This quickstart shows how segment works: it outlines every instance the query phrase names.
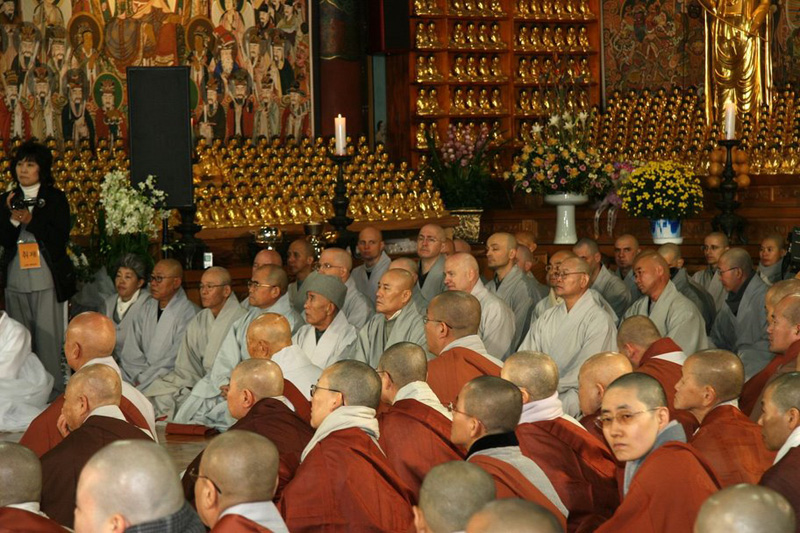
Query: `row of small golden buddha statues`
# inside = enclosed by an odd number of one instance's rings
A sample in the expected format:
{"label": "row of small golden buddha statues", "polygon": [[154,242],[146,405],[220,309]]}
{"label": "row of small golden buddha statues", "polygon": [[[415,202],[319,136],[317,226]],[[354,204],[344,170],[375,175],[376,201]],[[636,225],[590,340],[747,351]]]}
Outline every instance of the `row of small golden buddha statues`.
{"label": "row of small golden buddha statues", "polygon": [[[522,83],[539,83],[542,78],[546,78],[554,69],[554,61],[550,58],[526,57],[519,57],[518,64],[515,73],[515,81]],[[591,75],[587,58],[573,58],[566,60],[566,66],[565,73],[568,80],[574,82],[582,82],[590,79]]]}
{"label": "row of small golden buddha statues", "polygon": [[[515,0],[515,16],[526,18],[536,17],[568,20],[587,19],[594,18],[588,8],[586,0],[568,0],[562,3],[557,0]],[[461,16],[498,18],[506,15],[499,0],[448,0],[447,5],[447,15],[456,17]],[[438,0],[414,0],[414,15],[419,16],[438,16],[446,14],[440,6]]]}
{"label": "row of small golden buddha statues", "polygon": [[568,0],[564,1],[556,0],[516,0],[515,7],[515,13],[517,17],[529,19],[568,20],[589,20],[595,18],[589,9],[587,0]]}
{"label": "row of small golden buddha statues", "polygon": [[[507,46],[500,33],[500,25],[496,22],[490,24],[482,22],[478,23],[471,21],[466,23],[456,22],[453,26],[448,46],[452,49],[488,51],[506,50]],[[415,40],[416,48],[422,50],[441,49],[445,47],[438,34],[436,21],[421,21],[416,23]]]}
{"label": "row of small golden buddha statues", "polygon": [[[449,0],[448,4],[447,14],[453,16],[488,17],[502,17],[506,15],[499,0]],[[443,15],[444,11],[439,5],[439,0],[414,0],[414,14],[417,16],[434,16]]]}
{"label": "row of small golden buddha statues", "polygon": [[[457,82],[506,82],[508,78],[502,71],[501,60],[499,56],[475,55],[456,55],[453,59],[453,64],[449,80]],[[429,82],[444,81],[444,76],[439,72],[434,55],[425,56],[421,55],[416,57],[416,82]]]}
{"label": "row of small golden buddha statues", "polygon": [[462,115],[464,114],[481,115],[504,114],[505,110],[502,100],[501,91],[499,87],[492,87],[491,90],[485,86],[478,89],[471,87],[455,87],[454,89],[449,111],[450,115]]}
{"label": "row of small golden buddha statues", "polygon": [[516,114],[525,116],[536,115],[543,115],[548,116],[557,111],[556,102],[561,98],[563,98],[562,111],[576,112],[590,109],[589,92],[584,88],[574,86],[566,88],[559,88],[564,91],[563,97],[558,96],[555,88],[531,89],[524,88],[519,90],[515,104]]}
{"label": "row of small golden buddha statues", "polygon": [[[490,137],[492,141],[501,142],[503,138],[502,124],[497,120],[492,121],[484,120],[478,121],[470,120],[463,123],[467,130],[473,133],[473,138],[477,138],[478,133],[485,127],[490,131]],[[430,130],[436,147],[441,144],[441,138],[435,123],[422,121],[417,126],[415,134],[415,148],[421,150],[429,149],[426,134]],[[451,122],[458,128],[462,121],[455,120]]]}
{"label": "row of small golden buddha statues", "polygon": [[514,41],[516,50],[529,52],[587,52],[591,50],[589,42],[587,27],[583,26],[578,27],[572,26],[567,27],[559,26],[554,27],[549,25],[540,26],[536,25],[521,25],[518,29]]}

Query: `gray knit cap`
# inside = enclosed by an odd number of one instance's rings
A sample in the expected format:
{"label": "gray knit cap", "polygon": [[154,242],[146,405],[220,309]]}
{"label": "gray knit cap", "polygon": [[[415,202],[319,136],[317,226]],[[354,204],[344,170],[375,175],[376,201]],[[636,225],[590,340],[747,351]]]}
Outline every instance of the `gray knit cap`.
{"label": "gray knit cap", "polygon": [[306,293],[310,291],[321,295],[329,300],[341,311],[345,301],[347,291],[347,287],[340,279],[336,277],[315,272],[308,276],[301,287],[302,291]]}

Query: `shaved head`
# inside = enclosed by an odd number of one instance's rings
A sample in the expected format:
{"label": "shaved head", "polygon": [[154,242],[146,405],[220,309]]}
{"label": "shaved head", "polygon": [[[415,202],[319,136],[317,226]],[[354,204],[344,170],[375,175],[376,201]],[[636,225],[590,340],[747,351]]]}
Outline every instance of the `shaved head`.
{"label": "shaved head", "polygon": [[698,352],[692,355],[685,361],[684,366],[690,365],[691,373],[697,384],[703,387],[708,386],[714,389],[720,403],[738,398],[741,393],[744,382],[744,369],[740,358],[730,351],[718,349],[711,349]]}
{"label": "shaved head", "polygon": [[509,356],[501,370],[501,377],[527,392],[530,401],[537,401],[553,396],[557,391],[559,375],[557,365],[547,354],[533,351],[521,351]]}
{"label": "shaved head", "polygon": [[517,245],[517,241],[514,235],[504,232],[499,232],[492,234],[487,242],[490,240],[499,244],[501,244],[508,250],[516,249]]}
{"label": "shaved head", "polygon": [[363,406],[377,409],[380,401],[381,387],[381,381],[374,369],[368,365],[359,361],[346,359],[337,362],[330,366],[322,374],[327,377],[330,388],[341,392],[344,397],[345,404],[349,406]]}
{"label": "shaved head", "polygon": [[561,268],[568,271],[573,272],[578,272],[586,274],[590,274],[591,270],[587,262],[580,258],[576,256],[577,257],[569,257],[563,260],[561,264]]}
{"label": "shaved head", "polygon": [[468,533],[563,533],[559,520],[550,511],[535,503],[516,498],[511,498],[492,501],[470,519],[466,531]]}
{"label": "shaved head", "polygon": [[723,270],[734,268],[740,268],[745,277],[749,276],[753,271],[752,259],[747,251],[741,248],[731,248],[721,255],[720,260],[727,267]]}
{"label": "shaved head", "polygon": [[607,392],[617,389],[629,389],[635,391],[637,399],[643,403],[649,409],[653,409],[661,407],[667,407],[667,402],[666,395],[662,386],[655,378],[643,373],[633,372],[622,376],[618,378],[608,386]]}
{"label": "shaved head", "polygon": [[261,250],[255,255],[253,262],[253,271],[259,267],[267,265],[272,265],[282,267],[283,263],[281,256],[276,250]]}
{"label": "shaved head", "polygon": [[470,292],[475,285],[480,282],[480,272],[478,264],[476,260],[471,254],[465,253],[455,253],[446,258],[444,269],[444,282],[447,290],[457,290]]}
{"label": "shaved head", "polygon": [[672,243],[668,243],[659,247],[658,252],[667,263],[670,268],[679,268],[683,265],[680,247]]}
{"label": "shaved head", "polygon": [[415,284],[418,276],[418,269],[416,261],[410,258],[406,257],[401,257],[393,260],[390,264],[390,269],[395,269],[403,270],[409,273],[413,278]]}
{"label": "shaved head", "polygon": [[352,270],[353,264],[351,255],[343,249],[339,248],[326,248],[322,253],[320,257],[320,263],[330,262],[332,265],[345,268],[348,274]]}
{"label": "shaved head", "polygon": [[433,533],[448,533],[465,530],[467,523],[472,515],[497,496],[493,478],[481,468],[466,461],[452,461],[435,466],[426,475],[420,489],[419,498],[419,508],[424,514],[424,519],[429,530]]}
{"label": "shaved head", "polygon": [[518,262],[526,263],[530,262],[532,263],[534,258],[533,255],[528,247],[518,243],[517,250],[517,258]]}
{"label": "shaved head", "polygon": [[800,294],[790,294],[779,301],[775,308],[775,312],[786,319],[790,325],[800,325]]}
{"label": "shaved head", "polygon": [[417,381],[426,381],[427,377],[427,358],[424,350],[419,346],[411,342],[403,342],[392,345],[381,356],[377,367],[378,371],[387,371],[398,389],[410,383]]}
{"label": "shaved head", "polygon": [[635,315],[626,319],[620,324],[617,336],[617,343],[620,347],[629,343],[646,349],[650,347],[653,343],[662,338],[662,336],[658,329],[649,317],[642,315]]}
{"label": "shaved head", "polygon": [[230,274],[228,270],[222,267],[218,266],[212,266],[205,270],[203,276],[210,276],[214,284],[225,285],[229,285],[233,282]]}
{"label": "shaved head", "polygon": [[479,275],[480,269],[478,263],[474,256],[469,253],[455,253],[446,259],[447,264],[452,264],[456,268],[460,270],[473,272]]}
{"label": "shaved head", "polygon": [[768,530],[772,533],[792,533],[796,531],[796,517],[791,505],[781,494],[764,486],[741,483],[724,489],[710,496],[701,507],[694,526],[694,533],[760,533]]}
{"label": "shaved head", "polygon": [[183,278],[183,268],[180,262],[174,259],[169,258],[158,261],[155,266],[154,269],[161,266],[166,269],[169,276],[173,276],[179,278]]}
{"label": "shaved head", "polygon": [[116,340],[116,330],[113,321],[103,314],[90,311],[79,314],[69,322],[65,337],[65,352],[67,361],[73,370],[78,370],[88,361],[98,358],[110,356],[114,351]]}
{"label": "shaved head", "polygon": [[463,239],[459,238],[453,239],[454,251],[457,253],[471,253],[471,247],[469,243]]}
{"label": "shaved head", "polygon": [[66,389],[73,391],[77,395],[83,395],[88,398],[92,409],[107,405],[119,405],[121,400],[121,379],[115,370],[105,364],[92,364],[84,367],[71,376]]}
{"label": "shaved head", "polygon": [[481,310],[479,301],[472,295],[462,291],[447,291],[434,297],[430,302],[428,308],[428,313],[437,319],[447,323],[456,338],[477,334],[480,324]]}
{"label": "shaved head", "polygon": [[791,294],[800,294],[800,279],[788,279],[779,281],[772,285],[768,290],[766,294],[766,301],[768,306],[774,307],[785,297]]}
{"label": "shaved head", "polygon": [[599,247],[596,241],[592,239],[588,238],[582,238],[573,246],[573,250],[577,255],[577,249],[584,248],[587,250],[589,254],[595,254],[600,253]]}
{"label": "shaved head", "polygon": [[272,361],[267,359],[248,359],[241,362],[236,366],[231,375],[231,384],[236,384],[237,388],[250,390],[258,401],[264,398],[271,398],[283,395],[284,389],[284,378],[280,366]]}
{"label": "shaved head", "polygon": [[518,244],[524,246],[530,250],[528,251],[534,252],[537,247],[536,238],[533,232],[529,231],[519,231],[514,234],[516,240]]}
{"label": "shaved head", "polygon": [[269,357],[281,349],[292,344],[291,334],[291,328],[287,319],[282,315],[274,313],[264,313],[251,321],[247,329],[246,337],[248,353],[254,358],[263,357]]}
{"label": "shaved head", "polygon": [[513,432],[519,422],[522,410],[522,398],[519,388],[512,383],[501,378],[493,376],[480,376],[467,383],[460,391],[459,398],[463,398],[465,410],[472,416],[480,420],[486,430],[486,434],[495,434]]}
{"label": "shaved head", "polygon": [[[119,514],[132,526],[160,519],[178,512],[185,502],[179,476],[175,466],[167,451],[160,445],[150,441],[140,440],[116,441],[101,449],[91,458],[81,472],[77,489],[76,530],[80,530],[79,523],[95,524],[93,528],[87,530],[100,531],[113,515]],[[87,508],[94,511],[91,516],[82,516]]]}
{"label": "shaved head", "polygon": [[730,243],[728,238],[726,234],[721,232],[712,232],[707,235],[706,238],[713,238],[719,240],[720,244],[725,248],[729,247]]}
{"label": "shaved head", "polygon": [[383,276],[382,280],[385,278],[398,286],[402,290],[411,290],[415,282],[413,277],[410,272],[404,269],[390,268]]}
{"label": "shaved head", "polygon": [[625,355],[615,352],[601,352],[588,358],[581,366],[578,379],[579,385],[578,393],[581,412],[586,415],[592,414],[600,409],[603,394],[608,385],[619,377],[633,371],[631,362]]}
{"label": "shaved head", "polygon": [[772,391],[771,400],[780,413],[785,413],[790,409],[796,409],[800,410],[800,372],[790,372],[779,376],[771,383],[766,387]]}
{"label": "shaved head", "polygon": [[28,502],[39,502],[41,497],[42,471],[40,461],[36,454],[28,448],[17,443],[5,442],[0,442],[0,508],[10,505]]}
{"label": "shaved head", "polygon": [[270,264],[258,267],[253,272],[253,278],[261,283],[272,285],[278,287],[281,295],[286,293],[288,286],[288,277],[284,269],[278,266]]}

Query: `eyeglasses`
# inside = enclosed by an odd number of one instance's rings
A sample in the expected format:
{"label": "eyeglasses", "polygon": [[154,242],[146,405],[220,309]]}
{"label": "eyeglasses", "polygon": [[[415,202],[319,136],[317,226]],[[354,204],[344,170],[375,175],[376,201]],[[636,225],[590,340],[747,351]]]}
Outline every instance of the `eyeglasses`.
{"label": "eyeglasses", "polygon": [[345,269],[345,267],[336,265],[333,265],[329,263],[318,263],[315,268],[316,271],[335,269]]}
{"label": "eyeglasses", "polygon": [[457,413],[461,414],[465,416],[471,417],[473,416],[463,411],[456,409],[456,403],[452,402],[449,402],[446,406],[446,407],[450,413]]}
{"label": "eyeglasses", "polygon": [[215,489],[218,494],[222,495],[222,492],[218,485],[211,479],[207,476],[201,475],[196,471],[192,470],[192,471],[187,472],[194,483],[199,479],[205,479],[209,481]]}
{"label": "eyeglasses", "polygon": [[439,240],[439,239],[435,237],[432,237],[420,235],[417,238],[417,242],[426,242],[434,244],[440,241]]}
{"label": "eyeglasses", "polygon": [[594,421],[596,425],[599,429],[609,428],[614,420],[621,426],[627,426],[631,424],[636,416],[644,413],[658,410],[658,408],[653,408],[635,412],[619,412],[613,415],[602,415]]}
{"label": "eyeglasses", "polygon": [[256,289],[260,287],[275,287],[275,285],[269,284],[263,284],[258,282],[254,280],[248,280],[247,285],[248,289]]}
{"label": "eyeglasses", "polygon": [[564,272],[556,270],[555,272],[551,272],[550,276],[555,279],[564,278],[571,275],[587,275],[586,273],[580,272]]}
{"label": "eyeglasses", "polygon": [[719,273],[721,275],[728,272],[735,270],[741,270],[741,268],[739,267],[732,267],[732,268],[725,270],[720,270]]}
{"label": "eyeglasses", "polygon": [[179,278],[179,276],[169,276],[151,275],[149,279],[150,282],[153,283],[159,284],[165,280],[163,279],[174,278]]}
{"label": "eyeglasses", "polygon": [[327,388],[319,386],[315,384],[312,384],[310,388],[310,394],[312,397],[314,396],[316,391],[321,389],[322,390],[326,390],[332,392],[338,393],[343,395],[343,392],[335,389]]}
{"label": "eyeglasses", "polygon": [[225,283],[227,284],[200,284],[198,287],[199,291],[209,291],[213,289],[230,285],[230,284]]}
{"label": "eyeglasses", "polygon": [[444,324],[447,328],[451,329],[455,329],[454,328],[444,321],[431,318],[430,318],[426,315],[422,316],[423,325],[425,325],[429,322],[434,322]]}

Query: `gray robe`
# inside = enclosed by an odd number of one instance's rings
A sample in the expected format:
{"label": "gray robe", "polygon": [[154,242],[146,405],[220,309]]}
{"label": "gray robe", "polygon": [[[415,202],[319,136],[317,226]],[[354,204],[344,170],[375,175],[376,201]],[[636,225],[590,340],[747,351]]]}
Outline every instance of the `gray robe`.
{"label": "gray robe", "polygon": [[216,318],[209,309],[201,310],[189,324],[178,352],[173,370],[155,381],[142,392],[153,402],[157,416],[172,417],[177,409],[198,381],[211,370],[222,342],[234,322],[247,313],[239,304],[234,293],[231,293]]}
{"label": "gray robe", "polygon": [[434,297],[446,290],[444,283],[444,268],[446,257],[442,252],[438,257],[426,276],[424,283],[419,278],[418,283],[423,297],[428,302]]}
{"label": "gray robe", "polygon": [[699,284],[690,278],[685,269],[679,268],[672,278],[672,280],[679,292],[688,298],[698,308],[705,321],[707,334],[710,332],[716,315],[716,309],[714,301],[710,294]]}
{"label": "gray robe", "polygon": [[342,359],[352,358],[357,337],[357,330],[348,321],[343,312],[339,312],[317,342],[314,326],[307,324],[301,327],[293,337],[293,343],[302,349],[314,365],[324,369]]}
{"label": "gray robe", "polygon": [[590,287],[600,293],[613,309],[617,316],[622,316],[631,304],[633,302],[630,291],[625,283],[619,277],[614,275],[602,264],[596,279]]}
{"label": "gray robe", "polygon": [[766,330],[767,322],[765,306],[765,297],[768,287],[756,273],[751,279],[744,292],[735,317],[727,303],[718,314],[710,335],[710,339],[716,347],[735,352],[741,359],[744,367],[746,380],[755,375],[769,363],[773,356],[769,349],[769,338]]}
{"label": "gray robe", "polygon": [[549,291],[549,287],[539,282],[532,272],[524,273],[524,279],[527,285],[532,304],[534,306],[541,300],[547,297]]}
{"label": "gray robe", "polygon": [[532,324],[530,330],[521,343],[520,350],[540,351],[551,356],[559,368],[559,396],[562,401],[564,412],[573,416],[578,416],[580,412],[578,397],[578,374],[581,366],[586,359],[599,352],[616,350],[616,327],[611,317],[590,292],[586,291],[568,312],[564,300],[547,310]]}
{"label": "gray robe", "polygon": [[[546,298],[538,302],[532,312],[531,325],[549,309],[563,302],[563,299],[555,295],[554,291],[550,290]],[[586,292],[589,292],[597,303],[605,310],[616,326],[618,326],[620,321],[619,317],[611,306],[600,293],[591,288]]]}
{"label": "gray robe", "polygon": [[400,342],[412,342],[419,345],[427,350],[427,344],[422,317],[417,311],[413,303],[409,302],[391,321],[390,330],[386,330],[388,321],[384,315],[379,313],[375,314],[359,332],[353,358],[369,364],[375,369],[384,351],[391,346]]}
{"label": "gray robe", "polygon": [[374,311],[369,301],[358,289],[352,277],[350,277],[345,284],[347,288],[345,300],[342,310],[348,321],[357,329],[359,329],[364,326],[374,313]]}
{"label": "gray robe", "polygon": [[634,302],[626,313],[624,318],[636,315],[648,316],[658,329],[662,336],[672,338],[682,349],[685,353],[690,355],[700,350],[708,348],[708,340],[705,333],[705,322],[696,306],[688,299],[679,293],[673,282],[669,280],[658,300],[652,305],[648,315],[649,296],[643,296]]}
{"label": "gray robe", "polygon": [[630,293],[631,297],[631,301],[634,302],[640,298],[641,298],[642,294],[639,290],[638,286],[636,285],[634,271],[632,267],[630,269],[624,278],[622,277],[619,269],[612,271],[608,271],[613,273],[616,277],[620,278],[624,282]]}
{"label": "gray robe", "polygon": [[758,274],[768,287],[783,279],[782,272],[783,262],[780,260],[769,267],[766,267],[759,263],[757,270]]}
{"label": "gray robe", "polygon": [[382,252],[376,264],[369,271],[369,277],[366,266],[362,264],[352,270],[351,277],[355,282],[360,292],[366,296],[374,309],[376,302],[376,294],[379,282],[381,277],[389,268],[391,260],[385,252]]}
{"label": "gray robe", "polygon": [[187,326],[199,311],[198,307],[187,298],[183,288],[179,288],[162,312],[160,321],[158,317],[159,302],[151,298],[144,303],[140,311],[128,326],[125,345],[120,356],[120,361],[124,379],[143,390],[149,386],[154,380],[168,373],[173,369],[179,346],[183,340]]}
{"label": "gray robe", "polygon": [[306,296],[306,293],[302,289],[302,284],[298,288],[298,280],[289,284],[287,290],[287,295],[292,307],[297,314],[303,313]]}
{"label": "gray robe", "polygon": [[711,296],[714,302],[717,314],[725,307],[725,301],[727,294],[719,278],[719,272],[717,268],[709,267],[695,273],[691,278],[704,288]]}
{"label": "gray robe", "polygon": [[130,306],[121,320],[117,321],[116,308],[118,296],[116,293],[106,298],[104,302],[105,306],[104,313],[114,322],[116,334],[116,342],[113,354],[115,358],[119,359],[123,349],[129,325],[141,310],[143,304],[151,298],[149,292],[144,286],[140,291],[139,295],[136,301]]}
{"label": "gray robe", "polygon": [[515,316],[515,331],[514,338],[511,345],[511,350],[515,351],[519,345],[523,337],[527,332],[530,326],[532,302],[528,290],[522,271],[515,264],[509,272],[501,282],[499,289],[494,279],[488,280],[485,285],[488,290],[495,294],[508,304]]}
{"label": "gray robe", "polygon": [[512,353],[511,345],[515,335],[515,316],[510,307],[496,295],[492,293],[478,280],[471,290],[471,294],[477,298],[481,306],[481,318],[479,330],[479,335],[489,353],[500,360],[504,360]]}

